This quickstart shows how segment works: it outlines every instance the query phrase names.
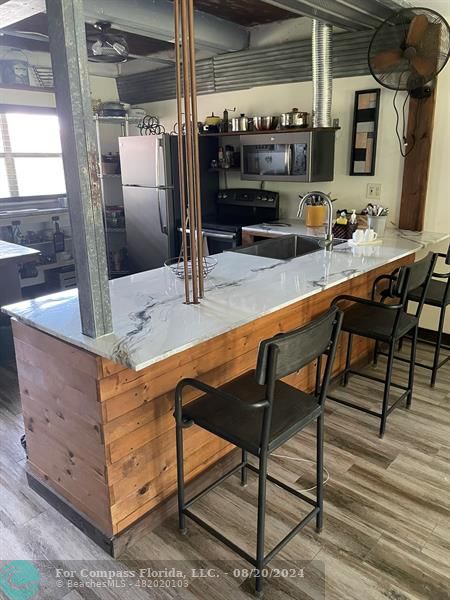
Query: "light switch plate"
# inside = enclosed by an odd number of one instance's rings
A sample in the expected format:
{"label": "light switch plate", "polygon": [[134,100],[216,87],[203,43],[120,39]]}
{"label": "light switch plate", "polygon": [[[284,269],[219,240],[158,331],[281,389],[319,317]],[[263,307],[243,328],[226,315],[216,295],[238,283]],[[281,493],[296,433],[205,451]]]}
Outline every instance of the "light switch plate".
{"label": "light switch plate", "polygon": [[381,197],[381,184],[375,183],[369,183],[367,185],[366,199],[379,200]]}

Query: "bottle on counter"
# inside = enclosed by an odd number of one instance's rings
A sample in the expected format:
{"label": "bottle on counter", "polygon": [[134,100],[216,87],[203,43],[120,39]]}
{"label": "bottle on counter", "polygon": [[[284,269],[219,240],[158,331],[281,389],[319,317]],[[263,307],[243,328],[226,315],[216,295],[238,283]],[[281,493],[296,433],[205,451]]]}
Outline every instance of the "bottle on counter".
{"label": "bottle on counter", "polygon": [[65,248],[65,239],[64,232],[61,231],[59,221],[59,217],[54,217],[51,218],[55,225],[55,231],[53,235],[53,240],[55,253],[64,252]]}
{"label": "bottle on counter", "polygon": [[228,109],[225,108],[223,112],[222,125],[222,132],[226,133],[229,129],[229,116]]}

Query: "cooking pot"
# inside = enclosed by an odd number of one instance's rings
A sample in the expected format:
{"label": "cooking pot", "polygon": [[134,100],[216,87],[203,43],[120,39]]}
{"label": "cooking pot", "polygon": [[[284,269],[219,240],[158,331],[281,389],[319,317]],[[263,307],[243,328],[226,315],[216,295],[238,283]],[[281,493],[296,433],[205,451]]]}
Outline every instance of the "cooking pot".
{"label": "cooking pot", "polygon": [[246,114],[242,114],[238,117],[235,117],[231,119],[231,123],[232,131],[235,132],[244,131],[248,131],[249,129],[249,118],[244,115]]}
{"label": "cooking pot", "polygon": [[207,127],[218,127],[220,124],[222,119],[218,116],[214,115],[213,111],[212,114],[206,117],[205,120],[205,125],[209,126]]}
{"label": "cooking pot", "polygon": [[304,128],[308,126],[307,118],[309,113],[305,112],[300,112],[297,108],[293,108],[291,112],[283,113],[281,115],[281,127],[286,128],[293,127]]}
{"label": "cooking pot", "polygon": [[255,130],[272,130],[276,128],[278,120],[278,117],[272,116],[253,116],[253,126]]}

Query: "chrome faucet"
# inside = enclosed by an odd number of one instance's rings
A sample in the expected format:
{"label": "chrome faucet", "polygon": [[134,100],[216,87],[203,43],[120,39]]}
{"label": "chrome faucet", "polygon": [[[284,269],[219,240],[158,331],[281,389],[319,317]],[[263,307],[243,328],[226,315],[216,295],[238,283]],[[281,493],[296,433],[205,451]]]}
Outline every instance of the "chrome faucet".
{"label": "chrome faucet", "polygon": [[313,191],[308,193],[303,196],[299,195],[300,200],[297,213],[297,218],[300,218],[302,215],[304,207],[308,200],[314,198],[319,197],[322,201],[328,208],[327,225],[326,233],[325,238],[325,250],[332,250],[333,246],[333,239],[332,228],[333,214],[332,201],[329,195],[319,191]]}

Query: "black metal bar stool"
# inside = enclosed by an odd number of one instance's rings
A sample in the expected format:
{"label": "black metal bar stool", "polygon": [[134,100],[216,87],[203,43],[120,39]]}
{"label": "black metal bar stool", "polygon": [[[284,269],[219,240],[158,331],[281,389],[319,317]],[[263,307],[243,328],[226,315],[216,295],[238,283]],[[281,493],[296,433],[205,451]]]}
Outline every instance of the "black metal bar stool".
{"label": "black metal bar stool", "polygon": [[[414,379],[414,370],[419,319],[436,260],[436,256],[430,252],[424,259],[410,265],[401,267],[389,275],[382,275],[374,281],[372,293],[372,300],[346,295],[337,296],[331,305],[335,306],[344,301],[349,301],[353,304],[345,311],[342,330],[348,332],[348,339],[346,363],[341,382],[346,387],[350,373],[384,384],[384,390],[381,413],[352,402],[329,395],[329,399],[377,417],[381,420],[379,433],[380,437],[384,435],[388,416],[404,398],[408,409],[411,405]],[[375,340],[375,363],[377,356],[379,343],[387,343],[389,348],[386,375],[385,379],[351,369],[352,335],[356,335]],[[403,386],[392,382],[393,361],[396,343],[408,333],[412,333],[412,340],[408,386]],[[423,290],[415,314],[406,313],[408,295],[419,286]],[[403,390],[401,396],[391,404],[389,404],[391,386]],[[374,301],[380,282],[388,282],[387,286],[381,291],[381,301]],[[385,303],[390,299],[397,300],[395,304]]]}
{"label": "black metal bar stool", "polygon": [[[262,569],[303,527],[315,517],[317,530],[321,530],[323,522],[323,422],[324,404],[336,350],[336,343],[342,320],[342,314],[337,308],[333,308],[303,327],[288,333],[283,333],[262,342],[259,349],[256,369],[217,389],[195,379],[184,379],[177,385],[175,406],[177,458],[179,526],[182,533],[186,533],[186,515],[250,563],[256,568],[256,591],[261,593],[263,585]],[[242,486],[247,482],[247,468],[259,475],[257,522],[256,559],[189,510],[194,502],[226,480],[230,476],[240,470]],[[189,500],[185,501],[184,482],[183,429],[194,424],[203,428],[242,449],[242,462],[204,490]],[[317,420],[317,484],[316,501],[267,474],[268,458],[270,454],[309,424]],[[269,553],[265,554],[265,524],[266,484],[268,480],[313,506],[313,510],[288,533]],[[286,376],[297,371],[318,358],[323,352],[327,354],[326,366],[320,383],[320,374],[316,379],[316,388],[313,394],[305,393],[281,381]],[[183,390],[188,386],[201,390],[205,395],[185,406],[181,405]],[[248,453],[259,458],[259,469],[248,462]]]}
{"label": "black metal bar stool", "polygon": [[[442,344],[442,338],[447,306],[450,304],[450,272],[444,273],[434,272],[425,296],[424,304],[439,308],[439,317],[437,335],[436,341],[432,341],[418,338],[420,342],[435,346],[434,358],[432,365],[419,362],[416,361],[415,365],[432,371],[430,385],[434,387],[439,369],[450,360],[450,354],[440,361],[440,355],[441,349],[450,350],[450,346]],[[423,289],[419,287],[410,292],[408,296],[408,300],[416,302],[420,302]],[[445,259],[445,264],[450,266],[450,244],[447,253],[436,253],[436,259],[442,258]]]}

